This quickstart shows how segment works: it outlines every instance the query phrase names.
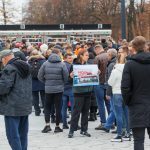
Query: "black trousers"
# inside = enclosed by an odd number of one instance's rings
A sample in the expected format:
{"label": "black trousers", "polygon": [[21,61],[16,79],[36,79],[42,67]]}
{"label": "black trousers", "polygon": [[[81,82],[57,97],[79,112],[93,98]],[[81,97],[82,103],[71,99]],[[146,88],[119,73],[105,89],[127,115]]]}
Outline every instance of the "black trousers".
{"label": "black trousers", "polygon": [[52,105],[55,104],[54,107],[55,105],[56,115],[56,125],[58,126],[60,122],[61,116],[60,117],[61,111],[61,105],[62,97],[62,93],[52,93],[48,94],[46,93],[45,97],[46,97],[44,105],[45,122],[48,123],[50,123],[50,119],[51,109]]}
{"label": "black trousers", "polygon": [[44,107],[45,95],[45,91],[33,91],[32,94],[33,98],[33,102],[34,108],[36,113],[40,113],[41,112],[39,104],[39,94],[40,92],[41,102],[42,100],[42,104]]}
{"label": "black trousers", "polygon": [[89,95],[83,94],[85,95],[74,95],[74,106],[72,114],[71,122],[70,131],[76,131],[78,127],[78,123],[80,115],[81,114],[82,114],[81,119],[81,131],[82,131],[86,132],[88,129],[88,116],[90,105],[91,96]]}
{"label": "black trousers", "polygon": [[[145,129],[147,128],[143,128],[142,127],[138,128],[134,128],[132,129],[133,133],[134,141],[134,150],[144,150],[144,146],[145,134]],[[149,136],[150,138],[150,127],[148,128],[147,129]]]}

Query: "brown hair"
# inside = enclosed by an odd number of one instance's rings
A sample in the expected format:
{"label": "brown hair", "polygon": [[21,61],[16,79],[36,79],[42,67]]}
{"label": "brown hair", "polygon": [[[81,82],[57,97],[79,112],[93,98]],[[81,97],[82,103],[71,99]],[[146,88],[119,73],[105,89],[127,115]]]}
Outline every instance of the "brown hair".
{"label": "brown hair", "polygon": [[77,60],[80,64],[82,62],[81,58],[81,54],[82,56],[87,52],[89,51],[82,49],[81,49],[78,54],[77,56]]}
{"label": "brown hair", "polygon": [[146,44],[146,39],[142,36],[138,36],[134,38],[132,42],[132,46],[137,52],[144,51]]}
{"label": "brown hair", "polygon": [[65,53],[64,55],[64,59],[65,59],[69,56],[73,56],[73,54],[71,53]]}

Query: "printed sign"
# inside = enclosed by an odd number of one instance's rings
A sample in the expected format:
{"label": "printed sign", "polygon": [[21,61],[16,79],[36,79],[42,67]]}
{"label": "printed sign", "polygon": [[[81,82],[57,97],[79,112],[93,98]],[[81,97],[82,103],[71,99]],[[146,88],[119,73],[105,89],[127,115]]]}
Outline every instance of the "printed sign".
{"label": "printed sign", "polygon": [[73,68],[74,75],[73,82],[73,86],[88,86],[99,85],[99,78],[98,69],[97,65],[74,65]]}

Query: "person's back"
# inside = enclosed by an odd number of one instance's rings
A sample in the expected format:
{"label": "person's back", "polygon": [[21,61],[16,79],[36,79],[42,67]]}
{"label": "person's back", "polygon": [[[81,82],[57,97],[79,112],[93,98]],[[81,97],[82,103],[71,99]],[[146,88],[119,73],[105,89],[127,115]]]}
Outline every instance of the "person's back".
{"label": "person's back", "polygon": [[[65,64],[62,62],[61,61],[60,57],[56,54],[52,53],[54,54],[51,54],[48,60],[48,61],[45,62],[42,66],[39,71],[38,77],[40,78],[38,79],[45,83],[45,92],[48,93],[56,93],[63,92],[64,88],[64,84],[68,79],[68,72]],[[44,79],[42,75],[42,74],[44,73]]]}
{"label": "person's back", "polygon": [[134,150],[144,150],[144,145],[145,127],[146,129],[147,127],[149,136],[150,136],[150,79],[149,81],[150,73],[150,53],[148,52],[149,53],[144,52],[146,41],[144,37],[140,36],[137,37],[136,36],[132,42],[132,48],[135,54],[135,55],[131,56],[127,63],[125,65],[122,78],[121,89],[123,98],[126,104],[128,105],[129,109],[129,116],[130,128],[131,128],[133,132],[134,142]]}
{"label": "person's back", "polygon": [[64,89],[64,85],[66,81],[67,83],[69,73],[68,72],[66,65],[62,62],[61,61],[60,54],[60,50],[56,49],[55,48],[52,52],[52,53],[48,59],[41,67],[38,74],[38,78],[41,82],[45,83],[45,94],[46,92],[44,108],[45,121],[46,125],[42,131],[42,133],[46,133],[50,131],[51,131],[50,124],[50,111],[53,104],[55,104],[56,114],[56,125],[54,133],[55,132],[62,132],[63,130],[59,127],[61,110],[61,104],[62,96]]}
{"label": "person's back", "polygon": [[15,59],[13,54],[11,50],[4,50],[0,52],[1,61],[2,61],[4,67],[2,71],[1,70],[0,83],[0,114],[4,116],[6,131],[7,138],[10,145],[13,150],[20,150],[22,149],[27,150],[28,136],[28,129],[29,125],[28,120],[28,116],[32,111],[32,84],[29,65],[23,61]]}
{"label": "person's back", "polygon": [[[10,75],[14,83],[13,84],[10,91],[5,95],[3,95],[3,90],[6,89],[5,84],[4,86],[0,84],[0,96],[2,93],[2,101],[0,101],[0,103],[1,107],[0,112],[2,115],[11,116],[23,116],[28,115],[31,113],[32,103],[32,84],[31,77],[29,74],[29,66],[24,62],[20,60],[13,59],[8,65],[3,69],[1,74],[2,74],[1,78],[5,79],[7,85],[7,82],[9,85],[9,77]],[[6,100],[7,102],[7,103],[5,102]]]}

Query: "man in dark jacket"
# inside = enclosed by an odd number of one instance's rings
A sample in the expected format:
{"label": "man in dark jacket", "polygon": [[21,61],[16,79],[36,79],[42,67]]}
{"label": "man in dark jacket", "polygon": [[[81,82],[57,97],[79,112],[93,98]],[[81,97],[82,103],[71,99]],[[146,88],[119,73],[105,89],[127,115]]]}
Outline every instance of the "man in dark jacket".
{"label": "man in dark jacket", "polygon": [[63,130],[59,127],[61,110],[61,105],[62,95],[64,90],[64,86],[65,82],[67,82],[69,74],[66,66],[61,60],[60,55],[59,57],[60,51],[61,50],[54,48],[56,49],[52,50],[52,53],[48,59],[41,67],[38,74],[38,79],[45,84],[45,89],[46,97],[45,101],[44,108],[45,119],[46,125],[42,131],[42,133],[46,133],[50,131],[51,131],[50,124],[50,113],[51,113],[50,109],[53,103],[55,104],[56,112],[56,125],[54,133],[55,132],[62,132]]}
{"label": "man in dark jacket", "polygon": [[[108,61],[107,53],[104,50],[102,46],[103,45],[96,45],[94,51],[97,56],[95,58],[95,62],[98,66],[98,67],[101,72],[99,76],[100,82],[100,84],[96,86],[94,86],[94,89],[97,101],[100,116],[101,124],[97,127],[95,129],[95,130],[99,130],[103,127],[106,122],[105,108],[104,101],[104,93],[105,89],[106,77],[106,73]],[[109,108],[108,111],[109,113]]]}
{"label": "man in dark jacket", "polygon": [[[68,125],[67,124],[67,111],[68,101],[70,101],[71,105],[71,111],[73,111],[73,107],[74,99],[72,88],[72,83],[69,79],[68,82],[65,83],[64,90],[62,98],[62,115],[63,125],[63,129],[69,129]],[[73,59],[73,55],[70,53],[66,53],[64,56],[64,62],[67,68],[68,72],[70,72],[72,65]]]}
{"label": "man in dark jacket", "polygon": [[137,37],[136,36],[132,42],[132,48],[134,51],[135,55],[131,56],[127,63],[125,65],[122,80],[121,87],[123,99],[128,106],[129,108],[129,118],[130,128],[132,128],[134,140],[134,150],[144,150],[144,144],[145,130],[147,127],[149,136],[150,136],[150,79],[149,81],[150,73],[150,53],[148,52],[149,53],[144,52],[146,41],[144,37],[140,36]]}
{"label": "man in dark jacket", "polygon": [[32,111],[32,85],[29,66],[24,62],[20,60],[15,59],[13,54],[11,50],[4,50],[0,52],[0,54],[1,60],[4,66],[4,68],[1,73],[0,80],[0,98],[1,96],[0,105],[0,114],[4,116],[5,120],[6,132],[7,138],[12,150],[27,150],[28,127],[28,116]]}

